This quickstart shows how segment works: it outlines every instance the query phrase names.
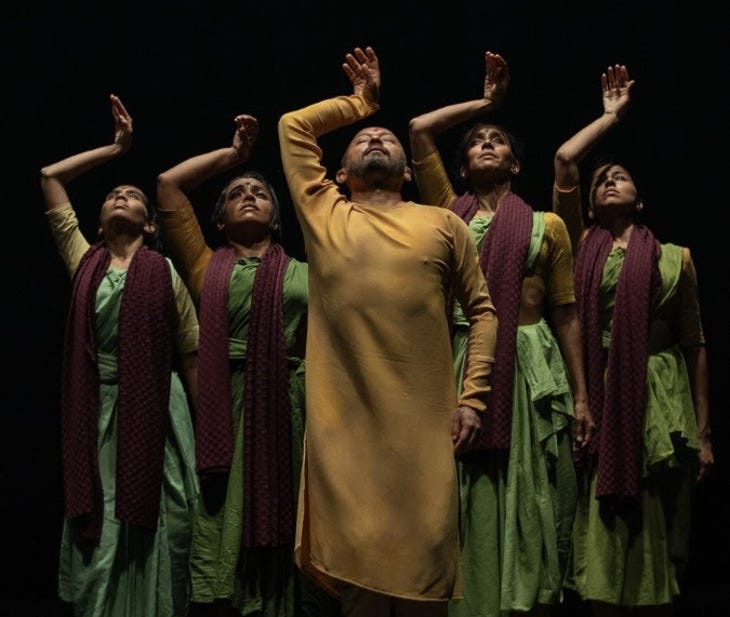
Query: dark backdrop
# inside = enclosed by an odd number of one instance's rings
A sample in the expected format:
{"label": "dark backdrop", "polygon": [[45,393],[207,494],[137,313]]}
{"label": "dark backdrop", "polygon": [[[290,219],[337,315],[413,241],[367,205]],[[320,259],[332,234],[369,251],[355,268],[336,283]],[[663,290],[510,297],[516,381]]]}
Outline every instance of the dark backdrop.
{"label": "dark backdrop", "polygon": [[[602,112],[599,75],[608,64],[625,63],[636,83],[629,115],[608,143],[632,155],[646,201],[646,220],[662,240],[690,246],[697,266],[710,362],[712,417],[717,465],[714,475],[698,489],[690,564],[683,581],[682,615],[721,614],[727,608],[728,550],[726,373],[728,368],[728,328],[723,309],[728,290],[728,260],[723,248],[728,219],[725,185],[727,179],[726,46],[728,31],[724,11],[702,2],[438,2],[433,6],[415,2],[179,2],[115,3],[5,3],[0,11],[0,58],[3,80],[2,130],[6,233],[3,352],[2,457],[0,461],[5,570],[0,591],[0,615],[61,615],[55,601],[57,554],[62,515],[58,408],[61,343],[69,283],[46,226],[38,180],[40,167],[70,154],[112,141],[112,124],[108,94],[118,93],[134,118],[134,145],[127,155],[89,173],[68,187],[86,232],[92,235],[103,194],[118,182],[136,183],[153,195],[156,175],[184,158],[231,143],[236,113],[251,113],[259,118],[262,132],[251,164],[267,172],[282,192],[285,244],[296,257],[305,258],[281,172],[275,126],[281,113],[330,96],[352,91],[341,69],[344,54],[356,46],[372,45],[379,55],[382,72],[382,109],[371,121],[393,128],[407,145],[407,119],[436,106],[481,96],[485,49],[501,53],[509,61],[513,81],[499,118],[515,128],[527,145],[523,195],[538,209],[549,209],[554,149],[568,136]],[[345,129],[322,139],[328,167],[334,170],[351,131]],[[208,212],[224,180],[218,179],[193,194],[202,212]]]}

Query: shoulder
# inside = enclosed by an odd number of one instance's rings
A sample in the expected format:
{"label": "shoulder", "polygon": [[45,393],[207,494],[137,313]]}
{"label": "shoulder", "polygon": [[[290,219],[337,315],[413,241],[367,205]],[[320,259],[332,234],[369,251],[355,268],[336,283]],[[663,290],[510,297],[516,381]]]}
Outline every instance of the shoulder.
{"label": "shoulder", "polygon": [[289,268],[293,270],[302,271],[308,271],[308,262],[301,261],[295,258],[290,256],[289,263]]}
{"label": "shoulder", "polygon": [[536,215],[542,214],[544,218],[546,230],[561,230],[566,229],[566,225],[562,217],[555,213],[545,211],[547,212],[536,212]]}
{"label": "shoulder", "polygon": [[556,243],[563,244],[570,244],[570,238],[566,223],[559,215],[551,212],[541,212],[535,214],[544,216],[545,228],[545,236]]}
{"label": "shoulder", "polygon": [[683,261],[691,261],[691,257],[689,248],[684,246],[672,243],[660,243],[661,249],[661,255],[664,257],[669,257],[682,260]]}

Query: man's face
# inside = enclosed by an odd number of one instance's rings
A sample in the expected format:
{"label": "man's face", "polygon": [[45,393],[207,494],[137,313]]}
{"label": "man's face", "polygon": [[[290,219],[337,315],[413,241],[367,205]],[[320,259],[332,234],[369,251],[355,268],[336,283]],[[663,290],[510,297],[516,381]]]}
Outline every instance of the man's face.
{"label": "man's face", "polygon": [[388,174],[402,174],[406,167],[406,158],[404,148],[393,132],[381,127],[368,127],[358,132],[350,143],[347,149],[343,166],[351,176],[363,176],[370,172],[384,172]]}

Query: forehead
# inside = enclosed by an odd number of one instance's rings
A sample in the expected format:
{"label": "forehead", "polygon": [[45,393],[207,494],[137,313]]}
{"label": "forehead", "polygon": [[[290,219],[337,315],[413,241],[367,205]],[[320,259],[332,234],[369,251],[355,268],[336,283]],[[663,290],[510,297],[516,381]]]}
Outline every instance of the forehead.
{"label": "forehead", "polygon": [[478,138],[491,137],[498,136],[507,139],[507,134],[504,130],[499,127],[492,125],[481,125],[472,130],[471,138]]}
{"label": "forehead", "polygon": [[396,135],[390,130],[386,128],[373,126],[375,127],[367,127],[362,129],[354,136],[353,141],[365,138],[372,138],[376,137],[380,138],[387,137],[391,138],[400,143]]}
{"label": "forehead", "polygon": [[624,175],[630,178],[632,177],[625,167],[616,163],[610,163],[599,166],[595,169],[592,177],[595,179],[600,179],[610,177],[617,174]]}
{"label": "forehead", "polygon": [[132,185],[119,185],[111,190],[110,193],[114,193],[134,191],[138,192],[141,194],[145,194],[139,187]]}
{"label": "forehead", "polygon": [[263,188],[268,194],[268,187],[265,182],[253,177],[239,177],[232,180],[227,187],[227,192],[239,187],[247,187],[254,188],[252,187]]}
{"label": "forehead", "polygon": [[127,194],[137,192],[141,197],[142,201],[146,203],[147,199],[146,195],[143,190],[138,187],[134,185],[120,185],[112,189],[109,193],[107,197],[120,194]]}

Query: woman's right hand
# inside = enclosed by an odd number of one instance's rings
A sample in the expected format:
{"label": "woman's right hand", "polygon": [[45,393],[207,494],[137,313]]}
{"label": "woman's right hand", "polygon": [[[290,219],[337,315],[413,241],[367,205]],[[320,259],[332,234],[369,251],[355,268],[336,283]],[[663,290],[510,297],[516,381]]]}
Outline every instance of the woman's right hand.
{"label": "woman's right hand", "polygon": [[635,82],[629,79],[627,68],[623,65],[617,65],[613,67],[609,66],[606,73],[602,73],[601,80],[604,113],[609,114],[615,114],[616,118],[621,118],[630,100],[630,92],[631,88]]}
{"label": "woman's right hand", "polygon": [[490,104],[491,108],[496,109],[502,102],[506,93],[510,80],[510,71],[507,63],[501,55],[487,51],[485,54],[485,76],[483,92],[483,97],[486,103]]}
{"label": "woman's right hand", "polygon": [[111,94],[110,98],[115,127],[114,130],[114,143],[119,146],[122,152],[126,152],[131,147],[133,130],[132,126],[133,122],[131,116],[126,109],[118,96]]}
{"label": "woman's right hand", "polygon": [[234,120],[236,124],[236,130],[233,140],[233,147],[238,154],[239,161],[246,162],[250,158],[255,143],[259,134],[260,129],[258,121],[255,117],[245,114],[237,115]]}

